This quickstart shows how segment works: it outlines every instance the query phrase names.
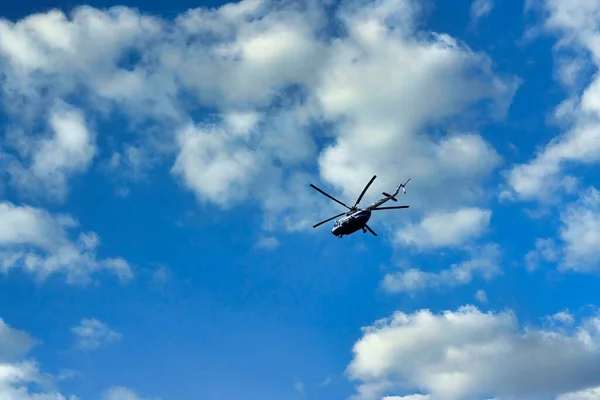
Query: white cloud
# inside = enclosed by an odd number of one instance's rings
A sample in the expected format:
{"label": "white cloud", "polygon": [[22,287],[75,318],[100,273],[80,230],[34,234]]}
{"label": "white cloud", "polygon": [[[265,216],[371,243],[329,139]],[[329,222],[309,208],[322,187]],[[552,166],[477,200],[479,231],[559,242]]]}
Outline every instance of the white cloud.
{"label": "white cloud", "polygon": [[[34,345],[40,343],[26,332],[13,328],[0,318],[0,398],[14,400],[80,400],[75,395],[68,396],[60,393],[55,389],[56,384],[55,380],[62,380],[79,373],[72,371],[63,371],[55,378],[51,375],[40,370],[40,364],[34,359],[28,358],[28,354]],[[122,387],[114,387],[105,392],[103,396],[103,400],[144,400],[129,389]]]}
{"label": "white cloud", "polygon": [[476,300],[480,302],[480,303],[484,303],[484,304],[488,302],[488,300],[486,292],[482,290],[478,290],[475,295]]}
{"label": "white cloud", "polygon": [[60,380],[65,380],[72,379],[77,377],[81,377],[84,375],[80,372],[75,370],[67,369],[61,369],[56,377],[57,380],[62,381]]}
{"label": "white cloud", "polygon": [[96,152],[95,140],[94,135],[88,130],[82,111],[62,103],[49,111],[47,123],[52,132],[51,136],[33,139],[18,132],[8,137],[12,140],[12,145],[24,159],[31,160],[25,166],[14,157],[5,153],[3,157],[7,162],[6,166],[13,178],[15,185],[34,195],[41,195],[62,201],[66,197],[68,190],[68,179],[71,175],[85,172],[90,165]]}
{"label": "white cloud", "polygon": [[25,332],[17,330],[8,325],[4,320],[0,319],[0,363],[9,363],[20,359],[30,351],[38,342]]}
{"label": "white cloud", "polygon": [[[451,208],[476,201],[481,195],[481,181],[499,165],[500,159],[495,150],[478,135],[446,129],[442,135],[428,135],[427,127],[457,116],[461,112],[469,113],[475,103],[488,102],[493,104],[489,114],[502,114],[516,87],[515,82],[498,78],[491,72],[489,60],[483,55],[474,52],[447,35],[432,33],[428,39],[419,40],[413,36],[414,19],[418,18],[420,7],[417,2],[381,1],[345,14],[343,20],[349,32],[348,37],[335,43],[315,93],[325,120],[338,123],[334,143],[322,151],[319,160],[321,175],[328,182],[341,188],[345,198],[355,198],[364,183],[375,173],[380,177],[374,184],[371,194],[390,189],[408,177],[412,177],[412,193],[419,193],[411,199],[411,213],[440,207]],[[479,72],[467,78],[466,71],[472,68]],[[394,22],[394,31],[387,27]]]}
{"label": "white cloud", "polygon": [[326,377],[319,385],[319,387],[324,387],[329,386],[332,382],[333,381],[331,377]]}
{"label": "white cloud", "polygon": [[532,327],[521,329],[513,312],[484,313],[472,306],[465,306],[456,310],[435,314],[427,310],[417,311],[411,314],[396,312],[389,318],[383,319],[364,329],[364,336],[354,345],[354,357],[347,370],[350,377],[359,382],[358,393],[363,386],[381,389],[356,397],[362,400],[377,399],[396,390],[411,390],[428,393],[432,398],[453,400],[490,397],[532,399],[580,390],[600,384],[599,321],[597,317],[590,317],[574,328],[548,330]]}
{"label": "white cloud", "polygon": [[[141,157],[133,157],[124,150],[114,151],[116,165],[128,165],[137,172],[153,153],[175,157],[172,174],[201,200],[226,205],[257,199],[265,213],[265,227],[299,229],[311,226],[323,209],[319,193],[302,194],[309,180],[319,180],[305,173],[317,158],[321,179],[345,196],[355,198],[362,184],[375,173],[379,176],[367,198],[412,177],[411,216],[420,212],[475,207],[485,194],[484,180],[501,162],[497,153],[478,133],[456,129],[453,121],[481,113],[494,119],[503,116],[519,83],[514,78],[496,76],[489,59],[444,34],[416,35],[416,22],[421,13],[419,1],[384,0],[373,4],[341,6],[330,23],[341,23],[348,33],[326,40],[321,33],[329,26],[325,9],[316,2],[304,5],[246,0],[209,10],[201,8],[190,10],[169,21],[153,18],[122,6],[103,11],[87,7],[78,8],[68,17],[57,11],[28,17],[15,23],[3,20],[0,26],[0,65],[9,77],[3,85],[5,100],[19,109],[19,114],[34,116],[53,98],[64,98],[84,87],[84,103],[104,119],[114,110],[135,118],[129,128],[143,132],[134,145]],[[198,106],[215,110],[215,114],[196,121]],[[444,126],[443,134],[430,134],[429,127]],[[321,134],[314,125],[330,127]],[[131,60],[132,65],[123,65],[124,54]],[[316,145],[324,140],[329,144],[321,149]]]}
{"label": "white cloud", "polygon": [[97,234],[93,232],[81,232],[76,242],[72,241],[69,237],[68,230],[77,227],[77,222],[67,215],[53,215],[42,209],[26,206],[18,206],[8,202],[1,202],[0,207],[0,270],[6,273],[12,268],[19,267],[34,275],[37,279],[42,280],[51,275],[59,273],[65,274],[68,283],[84,284],[90,281],[92,273],[102,270],[108,270],[117,275],[122,282],[131,279],[133,273],[129,264],[121,258],[103,259],[97,259],[95,252],[99,242]]}
{"label": "white cloud", "polygon": [[[138,69],[129,70],[118,65],[124,52],[129,50],[138,51],[161,32],[161,22],[151,17],[139,15],[137,11],[124,7],[116,7],[103,11],[87,6],[82,6],[74,10],[68,19],[60,10],[52,10],[46,13],[33,14],[15,23],[5,20],[0,21],[0,50],[5,58],[12,79],[7,84],[13,91],[9,93],[17,105],[34,100],[42,100],[44,95],[38,90],[40,86],[45,86],[48,92],[45,96],[52,98],[56,95],[62,96],[75,90],[80,83],[93,89],[93,96],[125,104],[130,108],[146,107],[146,110],[163,116],[171,108],[165,98],[169,93],[160,73],[146,75],[146,71]],[[151,89],[157,84],[161,84],[161,91],[157,98]]]}
{"label": "white cloud", "polygon": [[600,398],[600,387],[596,387],[575,392],[562,394],[555,399],[557,400],[596,400]]}
{"label": "white cloud", "polygon": [[257,243],[256,246],[261,249],[266,249],[271,250],[277,248],[279,245],[279,241],[274,237],[270,236],[266,236],[260,238]]}
{"label": "white cloud", "polygon": [[588,272],[597,270],[600,265],[600,193],[595,188],[591,188],[582,194],[581,198],[575,202],[569,205],[561,215],[561,219],[563,226],[560,232],[560,238],[564,241],[563,258],[560,268],[564,269],[582,272]]}
{"label": "white cloud", "polygon": [[554,239],[546,239],[538,238],[535,242],[535,248],[526,254],[525,259],[526,268],[530,271],[534,271],[538,268],[541,261],[548,262],[558,262],[560,255],[560,251]]}
{"label": "white cloud", "polygon": [[[102,396],[102,400],[145,400],[145,398],[141,397],[138,393],[128,388],[120,386],[116,386],[109,389],[104,392]],[[155,400],[160,400],[158,399],[152,399]]]}
{"label": "white cloud", "polygon": [[[32,361],[25,361],[17,363],[0,365],[0,397],[13,400],[67,400],[68,398],[57,392],[45,390],[44,386],[46,382],[44,375],[40,372],[36,363]],[[75,397],[71,396],[69,400],[79,400]],[[42,386],[37,390],[31,387]]]}
{"label": "white cloud", "polygon": [[552,322],[556,322],[567,325],[571,325],[574,323],[574,319],[573,315],[572,315],[566,311],[561,311],[547,318]]}
{"label": "white cloud", "polygon": [[589,273],[597,271],[600,266],[600,227],[600,193],[595,188],[591,187],[579,193],[579,198],[563,207],[560,213],[560,226],[557,239],[548,238],[544,239],[538,238],[535,242],[535,248],[528,252],[525,257],[525,266],[530,271],[536,270],[542,262],[554,264],[562,272],[572,272]]}
{"label": "white cloud", "polygon": [[425,216],[418,225],[410,224],[398,231],[396,235],[396,242],[406,245],[413,246],[420,249],[431,249],[441,247],[458,247],[464,245],[467,241],[477,238],[483,234],[490,224],[491,216],[491,211],[477,208],[463,208],[453,212],[437,212],[431,213]]}
{"label": "white cloud", "polygon": [[508,198],[526,200],[536,199],[545,202],[554,202],[561,198],[557,194],[574,191],[577,182],[574,177],[567,175],[565,168],[574,164],[593,165],[600,161],[600,78],[596,72],[600,63],[600,48],[597,44],[600,39],[600,34],[597,29],[597,16],[600,12],[600,4],[583,0],[573,1],[548,0],[540,2],[539,6],[544,12],[544,21],[543,28],[548,32],[557,34],[559,38],[555,48],[557,63],[557,75],[571,95],[555,109],[554,118],[565,131],[553,139],[528,162],[514,167],[507,174],[507,187],[501,196]]}
{"label": "white cloud", "polygon": [[171,273],[169,269],[167,267],[163,266],[158,266],[152,273],[152,279],[154,284],[161,288],[168,282],[171,277]]}
{"label": "white cloud", "polygon": [[563,207],[560,216],[561,225],[558,232],[558,238],[536,239],[535,248],[527,253],[525,257],[525,264],[528,270],[533,271],[538,268],[541,262],[552,263],[556,265],[559,271],[570,271],[584,273],[590,273],[598,270],[600,266],[600,227],[600,193],[595,188],[591,187],[580,193],[579,198]]}
{"label": "white cloud", "polygon": [[122,177],[135,181],[139,181],[147,176],[152,167],[158,164],[160,157],[155,154],[153,150],[145,146],[137,145],[129,145],[125,144],[123,150],[114,152],[103,168],[112,174],[111,178]]}
{"label": "white cloud", "polygon": [[304,393],[305,387],[304,388],[304,383],[300,381],[296,381],[294,384],[294,389],[299,393]]}
{"label": "white cloud", "polygon": [[226,125],[230,131],[237,135],[244,136],[248,135],[255,127],[259,121],[261,116],[256,112],[228,112],[224,114],[223,118]]}
{"label": "white cloud", "polygon": [[495,277],[501,273],[499,263],[501,255],[499,246],[493,244],[489,244],[471,251],[471,258],[467,261],[455,264],[450,267],[439,272],[428,272],[415,268],[408,269],[402,272],[390,273],[386,274],[382,283],[382,287],[387,291],[391,293],[398,293],[402,292],[413,293],[423,291],[429,288],[450,288],[461,285],[465,285],[471,282],[475,275],[481,275],[484,279],[489,280]]}
{"label": "white cloud", "polygon": [[494,6],[494,0],[474,0],[471,5],[470,14],[471,22],[473,23],[477,21],[483,17],[488,15],[492,10]]}
{"label": "white cloud", "polygon": [[[223,107],[236,107],[261,106],[269,103],[280,90],[291,84],[306,84],[318,64],[324,46],[317,39],[317,33],[324,21],[323,10],[315,8],[311,3],[304,7],[293,6],[274,6],[269,2],[246,1],[214,10],[194,9],[179,16],[176,22],[183,30],[183,36],[176,39],[183,40],[204,33],[209,33],[216,38],[216,43],[197,40],[187,48],[179,47],[173,54],[178,64],[173,63],[174,72],[187,88],[191,89],[201,102],[205,102]],[[233,19],[229,11],[236,8],[245,10]],[[200,75],[210,79],[197,79]]]}
{"label": "white cloud", "polygon": [[97,349],[101,347],[121,340],[121,334],[111,329],[104,323],[96,319],[82,319],[79,325],[71,329],[76,336],[76,348],[87,351]]}
{"label": "white cloud", "polygon": [[178,141],[180,150],[172,170],[175,175],[179,176],[187,187],[198,193],[199,198],[206,199],[215,203],[227,204],[232,200],[238,200],[246,196],[251,182],[258,170],[258,161],[255,154],[244,146],[243,143],[236,145],[232,142],[228,132],[222,129],[209,127],[203,128],[188,127],[180,132]]}
{"label": "white cloud", "polygon": [[[47,376],[39,371],[38,364],[34,360],[25,358],[34,345],[39,342],[25,332],[16,329],[8,325],[4,320],[0,319],[0,398],[15,400],[66,400],[67,397],[55,392],[49,390],[50,383]],[[71,400],[77,399],[71,396]],[[33,388],[37,386],[38,390]]]}

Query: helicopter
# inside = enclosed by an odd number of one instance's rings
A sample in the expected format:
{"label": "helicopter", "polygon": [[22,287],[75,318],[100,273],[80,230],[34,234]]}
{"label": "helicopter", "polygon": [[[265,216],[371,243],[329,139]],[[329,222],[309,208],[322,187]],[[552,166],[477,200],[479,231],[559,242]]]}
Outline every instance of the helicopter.
{"label": "helicopter", "polygon": [[364,208],[357,207],[366,192],[376,177],[375,174],[365,187],[353,206],[350,207],[325,192],[314,185],[310,184],[311,187],[336,202],[350,210],[347,212],[341,213],[318,223],[312,227],[315,228],[338,217],[345,215],[344,217],[336,221],[332,229],[332,234],[340,238],[351,234],[361,229],[365,234],[367,230],[375,236],[378,235],[366,224],[371,216],[372,211],[380,210],[399,209],[409,208],[408,205],[402,206],[380,207],[383,204],[390,200],[397,202],[396,196],[402,188],[403,194],[407,193],[405,187],[411,179],[410,178],[403,184],[398,185],[392,194],[381,192],[386,197],[372,203],[372,204]]}

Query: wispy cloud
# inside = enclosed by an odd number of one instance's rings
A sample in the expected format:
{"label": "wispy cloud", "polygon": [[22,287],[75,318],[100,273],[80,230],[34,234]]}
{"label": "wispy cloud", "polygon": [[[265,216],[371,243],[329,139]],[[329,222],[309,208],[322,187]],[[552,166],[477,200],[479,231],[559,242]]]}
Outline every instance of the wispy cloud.
{"label": "wispy cloud", "polygon": [[271,250],[275,249],[280,246],[278,245],[280,244],[277,238],[270,236],[264,236],[260,238],[256,244],[256,247],[262,249]]}
{"label": "wispy cloud", "polygon": [[111,329],[104,323],[96,319],[82,319],[79,325],[72,328],[72,331],[76,337],[75,347],[80,350],[87,351],[95,350],[103,346],[120,341],[122,337],[121,334]]}
{"label": "wispy cloud", "polygon": [[470,13],[471,23],[474,24],[478,22],[482,18],[488,15],[492,10],[494,6],[494,0],[474,0],[471,6]]}
{"label": "wispy cloud", "polygon": [[100,242],[98,235],[94,232],[80,232],[76,240],[71,239],[70,231],[78,227],[78,222],[68,214],[52,214],[43,209],[22,205],[16,205],[6,201],[0,203],[0,271],[7,273],[14,268],[20,268],[31,274],[37,279],[41,281],[54,274],[65,274],[68,282],[74,284],[85,284],[89,283],[94,273],[103,270],[111,271],[123,282],[129,281],[133,276],[133,270],[127,261],[121,258],[100,259],[95,255]]}
{"label": "wispy cloud", "polygon": [[469,260],[454,264],[448,268],[435,272],[430,272],[415,268],[411,268],[402,271],[386,274],[381,284],[384,289],[390,293],[409,293],[413,294],[429,289],[450,288],[469,284],[477,275],[486,280],[490,280],[496,277],[502,273],[500,265],[501,257],[501,251],[499,246],[495,244],[489,244],[471,250],[471,257]]}

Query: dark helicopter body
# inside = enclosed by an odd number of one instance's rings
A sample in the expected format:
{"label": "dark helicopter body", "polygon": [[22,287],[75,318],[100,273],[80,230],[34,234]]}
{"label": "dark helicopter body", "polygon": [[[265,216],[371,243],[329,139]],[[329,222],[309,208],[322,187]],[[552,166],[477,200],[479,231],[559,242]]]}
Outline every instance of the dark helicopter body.
{"label": "dark helicopter body", "polygon": [[351,234],[357,231],[362,229],[364,231],[367,223],[371,216],[371,211],[367,210],[360,210],[337,221],[334,225],[332,229],[332,234],[336,236],[340,237]]}
{"label": "dark helicopter body", "polygon": [[410,206],[379,207],[389,200],[397,201],[396,196],[401,188],[406,194],[405,186],[410,180],[410,178],[403,184],[396,187],[393,194],[381,193],[386,197],[376,201],[367,207],[360,209],[357,206],[367,190],[377,176],[373,176],[357,200],[353,207],[349,207],[345,204],[322,191],[322,190],[311,184],[311,187],[350,210],[349,212],[339,214],[313,226],[313,228],[339,217],[345,215],[344,217],[336,221],[332,229],[332,234],[338,237],[349,235],[357,231],[362,229],[365,234],[367,230],[377,237],[377,235],[367,224],[373,211],[378,210],[397,209],[406,208]]}

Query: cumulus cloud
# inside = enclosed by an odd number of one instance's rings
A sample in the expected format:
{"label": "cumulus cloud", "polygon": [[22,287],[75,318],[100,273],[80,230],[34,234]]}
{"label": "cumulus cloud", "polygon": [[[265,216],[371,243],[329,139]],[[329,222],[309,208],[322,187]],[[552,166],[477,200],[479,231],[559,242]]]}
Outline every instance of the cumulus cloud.
{"label": "cumulus cloud", "polygon": [[95,232],[80,232],[76,241],[71,240],[68,231],[77,227],[77,222],[71,216],[58,214],[54,215],[42,209],[24,205],[19,206],[8,202],[1,202],[0,207],[0,269],[6,273],[16,267],[24,269],[41,281],[51,275],[59,273],[65,274],[69,283],[82,284],[89,282],[93,273],[102,270],[110,271],[117,275],[121,281],[128,281],[132,276],[132,270],[128,262],[121,258],[100,259],[96,257],[96,249],[99,244],[99,238]]}
{"label": "cumulus cloud", "polygon": [[528,399],[556,396],[598,386],[600,382],[599,318],[592,316],[580,322],[576,327],[547,329],[533,327],[521,328],[514,313],[510,311],[484,313],[472,306],[464,306],[454,311],[447,311],[437,314],[427,310],[420,310],[413,313],[395,312],[391,317],[380,320],[363,329],[363,335],[354,346],[354,357],[347,370],[350,377],[359,382],[356,399],[368,400],[407,391],[427,393],[429,398],[454,400],[492,397]]}
{"label": "cumulus cloud", "polygon": [[121,334],[111,329],[104,323],[96,319],[91,319],[82,319],[79,325],[72,328],[72,332],[76,335],[76,348],[86,351],[94,350],[100,348],[101,346],[110,344],[121,340]]}
{"label": "cumulus cloud", "polygon": [[[246,0],[212,9],[194,8],[169,21],[145,15],[124,6],[103,10],[80,6],[67,16],[58,11],[32,15],[16,22],[3,20],[0,25],[0,63],[8,79],[2,82],[4,100],[22,108],[39,110],[51,99],[77,94],[87,109],[104,119],[116,113],[131,116],[130,130],[143,131],[134,145],[144,157],[133,157],[125,150],[113,149],[115,166],[124,163],[139,171],[137,160],[145,160],[153,153],[172,161],[172,175],[202,201],[228,206],[251,200],[257,201],[265,214],[265,228],[305,229],[321,216],[319,193],[307,193],[302,201],[295,201],[311,180],[332,185],[338,194],[355,199],[362,183],[376,173],[379,177],[365,201],[376,193],[393,187],[408,177],[413,177],[412,216],[426,210],[475,207],[485,194],[485,179],[502,161],[496,151],[475,131],[458,130],[457,118],[463,127],[471,116],[503,117],[518,85],[517,79],[496,74],[487,55],[475,52],[448,35],[416,30],[421,11],[418,1],[385,0],[370,4],[348,3],[337,8],[331,17],[319,2],[294,3]],[[324,33],[333,23],[341,27],[337,36],[326,38]],[[319,175],[306,174],[318,167]]]}
{"label": "cumulus cloud", "polygon": [[7,154],[2,155],[6,162],[6,167],[11,175],[15,185],[34,195],[43,195],[58,200],[64,200],[68,191],[68,179],[70,175],[85,172],[90,165],[96,152],[96,148],[94,136],[88,129],[82,111],[66,105],[60,105],[54,107],[49,113],[47,123],[52,132],[51,136],[34,139],[24,135],[20,132],[9,136],[13,146],[23,158],[30,160],[27,166],[22,165],[17,158]]}
{"label": "cumulus cloud", "polygon": [[501,254],[499,246],[495,244],[489,244],[472,250],[470,260],[455,264],[439,272],[429,272],[415,268],[411,268],[404,271],[386,274],[383,280],[382,285],[385,290],[391,293],[398,293],[402,292],[411,293],[419,292],[429,288],[450,288],[470,283],[476,275],[479,275],[488,281],[500,274],[501,270],[499,265]]}
{"label": "cumulus cloud", "polygon": [[[163,116],[169,103],[162,101],[168,88],[161,84],[161,92],[158,97],[153,96],[151,83],[163,83],[158,76],[136,68],[130,69],[122,63],[124,52],[138,52],[161,31],[161,21],[147,16],[140,16],[137,11],[119,6],[103,11],[87,6],[76,8],[69,17],[57,9],[43,13],[36,13],[14,23],[3,19],[0,24],[0,48],[11,80],[5,82],[11,100],[16,100],[12,105],[21,105],[25,101],[36,100],[35,106],[41,101],[56,95],[63,96],[79,89],[80,84],[88,86],[94,90],[86,94],[102,99],[109,99],[136,109],[140,106],[145,106]],[[47,91],[40,91],[40,86],[45,86]]]}
{"label": "cumulus cloud", "polygon": [[600,78],[597,73],[600,62],[600,49],[597,45],[600,35],[597,29],[597,17],[600,12],[600,4],[595,2],[579,1],[546,0],[535,5],[544,14],[543,30],[558,36],[558,41],[554,48],[557,60],[557,77],[568,90],[570,97],[556,107],[553,118],[564,131],[539,150],[531,160],[523,164],[514,166],[507,174],[507,188],[501,195],[506,198],[550,202],[557,201],[556,193],[571,192],[577,188],[577,179],[567,173],[567,166],[581,164],[587,166],[595,165],[600,159]]}
{"label": "cumulus cloud", "polygon": [[253,177],[258,172],[256,155],[242,144],[238,146],[233,144],[226,131],[218,128],[198,129],[191,127],[180,132],[178,143],[181,148],[171,172],[181,177],[185,186],[198,193],[199,198],[222,204],[227,203],[231,200],[238,200],[245,197]]}
{"label": "cumulus cloud", "polygon": [[[26,361],[13,364],[6,364],[0,365],[0,396],[7,399],[16,400],[79,400],[74,396],[67,397],[55,391],[45,390],[46,380],[43,374],[39,371],[38,366],[34,361]],[[35,389],[31,386],[40,387]]]}

